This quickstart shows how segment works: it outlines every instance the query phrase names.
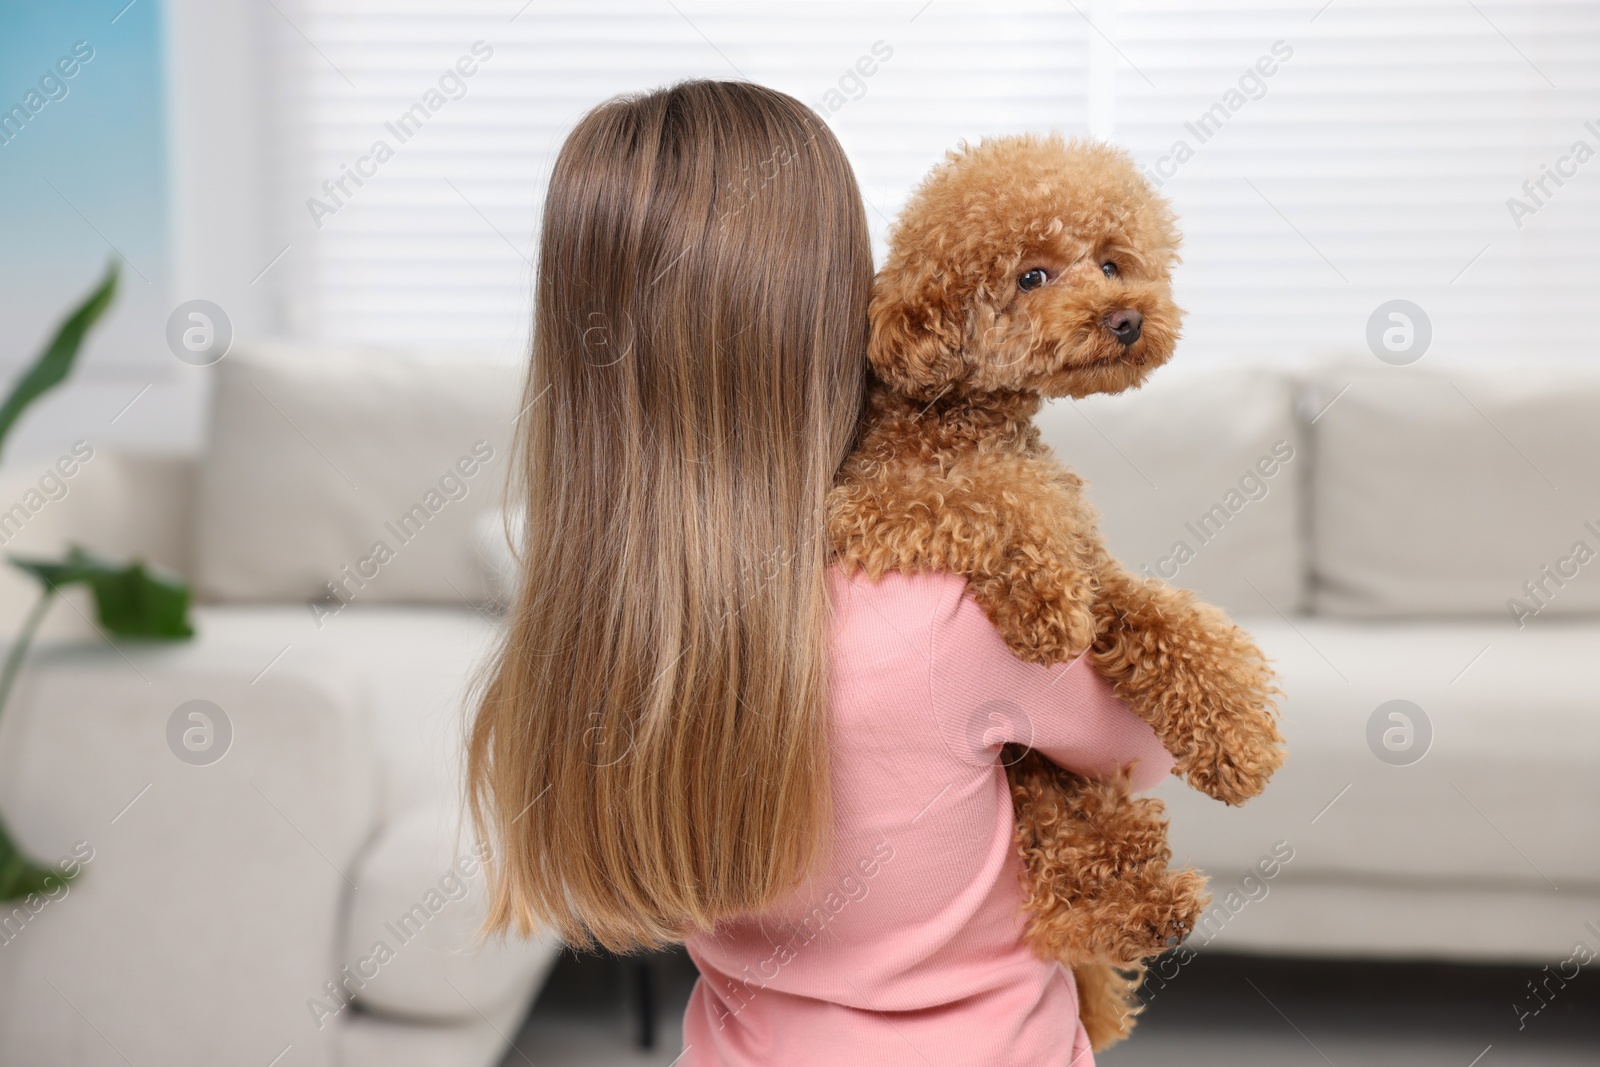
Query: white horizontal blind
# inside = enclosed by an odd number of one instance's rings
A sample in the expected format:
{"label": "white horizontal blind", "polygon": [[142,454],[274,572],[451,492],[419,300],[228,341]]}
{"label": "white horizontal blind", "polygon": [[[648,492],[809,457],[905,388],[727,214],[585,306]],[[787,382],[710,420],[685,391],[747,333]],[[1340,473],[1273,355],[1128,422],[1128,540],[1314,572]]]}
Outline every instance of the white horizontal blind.
{"label": "white horizontal blind", "polygon": [[[1430,318],[1434,337],[1427,360],[1565,356],[1594,359],[1600,344],[1600,157],[1579,166],[1570,151],[1578,140],[1600,153],[1600,4],[1558,0],[1382,0],[1186,2],[1182,0],[1120,0],[1110,32],[1120,50],[1115,78],[1115,136],[1163,179],[1187,235],[1179,298],[1189,311],[1185,354],[1265,356],[1365,349],[1368,319],[1379,305],[1396,297],[1416,302]],[[1522,186],[1558,164],[1572,174],[1529,195]],[[1514,196],[1534,211],[1514,218],[1506,201]],[[1260,59],[1271,76],[1247,76]]]}
{"label": "white horizontal blind", "polygon": [[[604,98],[689,77],[748,78],[792,94],[824,113],[854,162],[878,241],[911,185],[959,139],[1009,131],[1086,128],[1090,26],[1071,6],[1050,2],[693,2],[689,0],[592,0],[585,2],[450,0],[274,0],[278,76],[272,110],[281,116],[277,210],[288,251],[273,273],[284,297],[284,323],[294,334],[331,341],[486,349],[519,356],[526,343],[537,213],[553,155],[577,117]],[[433,110],[404,129],[388,127],[429,92],[461,56],[476,73],[448,81]],[[347,177],[338,202],[322,187],[358,167],[370,174],[359,187]],[[381,139],[395,154],[379,163],[370,150]]]}
{"label": "white horizontal blind", "polygon": [[[523,350],[536,216],[553,153],[577,116],[604,97],[693,76],[748,77],[792,93],[825,113],[855,162],[878,238],[909,187],[956,140],[1021,129],[1085,132],[1094,106],[1095,130],[1129,146],[1177,206],[1187,238],[1178,296],[1189,312],[1186,357],[1270,357],[1365,347],[1368,317],[1396,297],[1420,304],[1433,324],[1432,358],[1591,354],[1600,324],[1600,159],[1576,162],[1577,141],[1600,153],[1600,5],[1580,0],[1332,0],[1031,2],[781,3],[602,0],[596,2],[277,0],[279,192],[285,259],[275,271],[290,331],[329,340]],[[494,52],[404,145],[385,130],[480,39]],[[307,204],[381,137],[396,153],[316,227]]]}

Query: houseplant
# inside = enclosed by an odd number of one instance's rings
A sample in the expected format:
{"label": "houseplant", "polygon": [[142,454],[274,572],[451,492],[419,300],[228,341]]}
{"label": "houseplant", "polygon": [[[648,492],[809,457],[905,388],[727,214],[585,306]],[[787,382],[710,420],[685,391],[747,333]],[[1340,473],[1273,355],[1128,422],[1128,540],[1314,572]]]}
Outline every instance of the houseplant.
{"label": "houseplant", "polygon": [[[188,639],[194,632],[188,620],[189,588],[180,580],[151,570],[139,561],[121,563],[104,559],[74,545],[59,559],[9,557],[11,563],[39,583],[40,593],[0,666],[0,715],[5,707],[33,639],[61,589],[80,584],[90,589],[100,629],[109,636],[165,640]],[[7,436],[23,414],[36,400],[68,378],[87,334],[114,300],[119,272],[114,260],[95,289],[67,315],[48,345],[22,375],[0,408],[0,455]],[[21,899],[50,889],[52,880],[69,880],[76,875],[31,860],[14,843],[0,817],[0,902]]]}

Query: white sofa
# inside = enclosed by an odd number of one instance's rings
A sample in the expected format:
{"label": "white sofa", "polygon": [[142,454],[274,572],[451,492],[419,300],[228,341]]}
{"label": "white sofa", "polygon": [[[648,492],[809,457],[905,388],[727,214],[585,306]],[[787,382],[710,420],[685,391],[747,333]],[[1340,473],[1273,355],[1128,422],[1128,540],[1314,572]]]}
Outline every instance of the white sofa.
{"label": "white sofa", "polygon": [[[497,511],[521,376],[518,367],[373,353],[254,347],[218,363],[211,438],[196,458],[96,455],[77,466],[63,498],[28,497],[44,466],[18,467],[2,482],[0,532],[8,551],[52,551],[68,540],[165,564],[197,583],[199,637],[185,645],[108,647],[89,630],[84,599],[60,607],[0,726],[0,811],[33,855],[54,859],[83,842],[94,854],[66,896],[13,923],[0,946],[0,1063],[491,1064],[552,963],[555,945],[476,946],[482,876],[449,876],[461,855],[458,766],[465,693],[496,633],[482,518]],[[1281,670],[1290,759],[1263,798],[1231,810],[1167,782],[1176,855],[1213,872],[1217,903],[1191,942],[1245,951],[1536,961],[1562,960],[1600,924],[1600,563],[1570,563],[1559,587],[1540,570],[1572,556],[1579,539],[1600,550],[1600,378],[1519,368],[1438,374],[1365,360],[1298,369],[1169,367],[1135,395],[1053,405],[1042,420],[1056,451],[1084,474],[1121,560],[1201,591],[1251,628]],[[167,738],[173,710],[196,698],[222,707],[233,729],[226,756],[202,767],[179,760]],[[0,574],[0,625],[13,632],[32,591]],[[325,987],[346,965],[369,976],[336,1015]],[[1410,752],[1402,722],[1373,714],[1392,699],[1413,702]],[[1543,581],[1538,612],[1515,620],[1507,604]]]}
{"label": "white sofa", "polygon": [[[1213,874],[1214,905],[1189,945],[1277,953],[1543,962],[1566,960],[1579,940],[1600,953],[1600,375],[1572,366],[1392,367],[1367,357],[1317,362],[1292,373],[1169,367],[1138,393],[1052,407],[1044,431],[1056,451],[1087,477],[1112,546],[1123,563],[1201,591],[1251,630],[1280,672],[1289,758],[1262,798],[1228,809],[1170,779],[1160,790],[1171,811],[1174,853]],[[1596,561],[1572,560],[1580,540]]]}
{"label": "white sofa", "polygon": [[[112,555],[139,556],[188,576],[200,590],[195,640],[177,644],[105,643],[90,628],[91,602],[75,593],[59,604],[0,724],[0,813],[35,859],[91,855],[64,896],[36,907],[0,909],[0,1063],[101,1065],[128,1063],[481,1067],[498,1062],[560,949],[549,937],[505,946],[479,943],[483,877],[460,814],[459,758],[465,694],[498,633],[471,535],[479,515],[498,506],[518,368],[282,351],[223,361],[207,450],[200,457],[127,457],[88,445],[40,489],[49,461],[15,466],[1,482],[0,536],[8,553],[51,554],[71,540]],[[168,719],[192,699],[214,703],[232,729],[223,757],[196,766],[175,756]],[[13,634],[35,591],[10,569],[0,580],[0,627]],[[386,537],[398,552],[363,589],[345,572]],[[424,508],[406,545],[367,514],[402,522],[411,502]],[[348,603],[307,604],[326,579],[343,583]]]}

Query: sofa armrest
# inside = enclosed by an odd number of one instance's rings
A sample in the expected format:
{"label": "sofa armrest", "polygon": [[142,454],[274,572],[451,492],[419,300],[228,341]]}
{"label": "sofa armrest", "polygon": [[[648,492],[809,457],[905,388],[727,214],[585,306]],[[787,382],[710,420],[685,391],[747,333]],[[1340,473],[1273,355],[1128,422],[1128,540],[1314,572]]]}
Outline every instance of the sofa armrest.
{"label": "sofa armrest", "polygon": [[[365,688],[359,678],[319,662],[313,649],[262,671],[274,649],[209,636],[203,620],[199,640],[179,646],[81,644],[43,647],[25,672],[0,727],[0,809],[21,846],[42,861],[88,851],[81,876],[57,898],[7,911],[0,951],[0,1062],[208,1064],[276,1062],[281,1067],[333,1063],[337,1035],[317,1028],[307,1005],[335,977],[337,948],[360,854],[377,829],[378,775]],[[222,745],[224,716],[232,735],[221,758],[202,766],[178,757],[168,725],[179,706],[200,698],[221,708],[212,745]]]}

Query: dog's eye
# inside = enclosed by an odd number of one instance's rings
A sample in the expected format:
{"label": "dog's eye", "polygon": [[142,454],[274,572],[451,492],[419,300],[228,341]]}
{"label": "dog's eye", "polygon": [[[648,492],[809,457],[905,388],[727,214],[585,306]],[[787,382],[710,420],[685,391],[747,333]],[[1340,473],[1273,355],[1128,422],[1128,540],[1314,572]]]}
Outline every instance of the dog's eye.
{"label": "dog's eye", "polygon": [[1021,275],[1018,280],[1018,286],[1023,291],[1032,291],[1043,285],[1048,279],[1047,271],[1039,268],[1033,268]]}
{"label": "dog's eye", "polygon": [[1116,277],[1118,274],[1118,269],[1115,263],[1111,261],[1107,261],[1101,265],[1102,272],[1108,277]]}

